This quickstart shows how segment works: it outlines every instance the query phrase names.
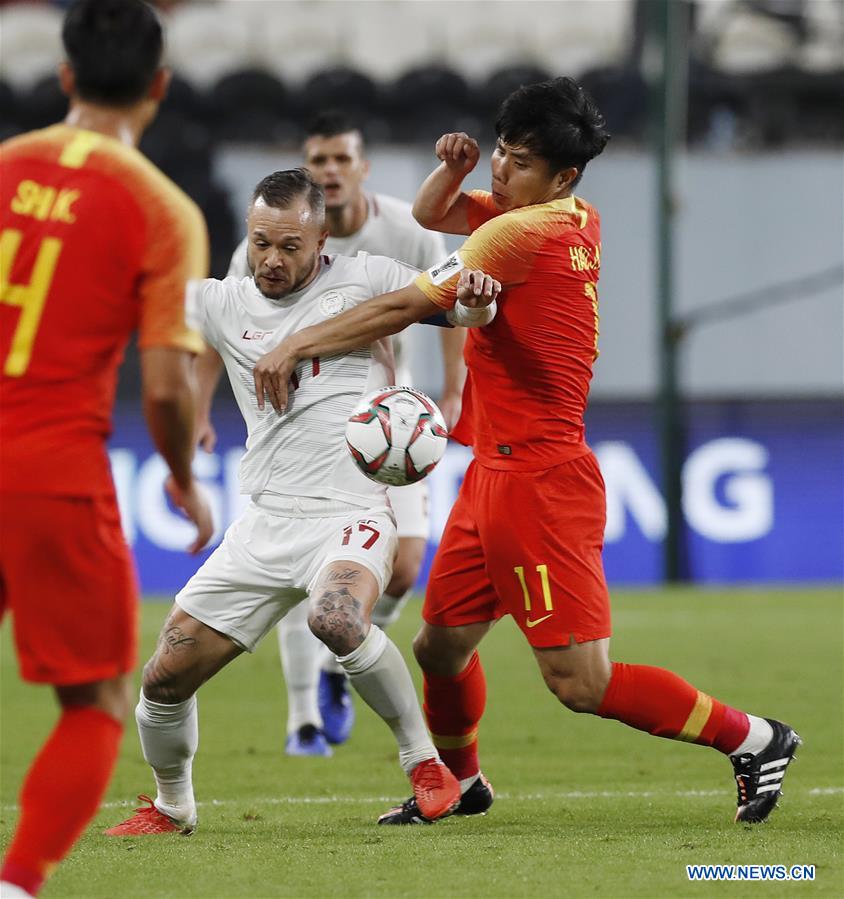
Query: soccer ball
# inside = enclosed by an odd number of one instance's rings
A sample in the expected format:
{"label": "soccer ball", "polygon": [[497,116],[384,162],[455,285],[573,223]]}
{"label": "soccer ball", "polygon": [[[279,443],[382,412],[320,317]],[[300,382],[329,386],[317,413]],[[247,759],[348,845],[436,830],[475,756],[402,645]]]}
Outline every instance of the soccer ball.
{"label": "soccer ball", "polygon": [[346,427],[346,440],[353,459],[360,470],[371,479],[389,486],[403,486],[421,480],[434,468],[444,454],[448,435],[446,425],[441,412],[432,400],[422,392],[407,387],[391,386],[371,392],[360,401],[349,418]]}

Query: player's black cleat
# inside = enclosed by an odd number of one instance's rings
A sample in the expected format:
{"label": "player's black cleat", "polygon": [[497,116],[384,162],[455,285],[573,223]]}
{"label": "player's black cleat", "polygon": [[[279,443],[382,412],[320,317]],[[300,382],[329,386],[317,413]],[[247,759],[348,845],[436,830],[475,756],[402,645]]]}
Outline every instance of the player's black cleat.
{"label": "player's black cleat", "polygon": [[[461,797],[460,802],[452,814],[463,816],[483,814],[490,808],[494,800],[494,790],[482,773],[478,778]],[[378,818],[378,824],[384,825],[430,824],[433,822],[421,814],[414,798],[412,797],[399,806],[391,809]]]}
{"label": "player's black cleat", "polygon": [[431,824],[433,822],[422,815],[413,796],[400,805],[389,810],[378,818],[377,824],[381,825],[390,825]]}
{"label": "player's black cleat", "polygon": [[463,816],[485,814],[493,804],[494,798],[494,791],[491,785],[482,773],[462,796],[459,804],[453,814]]}
{"label": "player's black cleat", "polygon": [[788,766],[795,756],[796,751],[802,740],[792,728],[776,720],[767,719],[772,727],[773,735],[767,747],[756,755],[731,756],[738,792],[736,822],[755,823],[764,822],[776,806],[779,798],[782,794],[781,786]]}

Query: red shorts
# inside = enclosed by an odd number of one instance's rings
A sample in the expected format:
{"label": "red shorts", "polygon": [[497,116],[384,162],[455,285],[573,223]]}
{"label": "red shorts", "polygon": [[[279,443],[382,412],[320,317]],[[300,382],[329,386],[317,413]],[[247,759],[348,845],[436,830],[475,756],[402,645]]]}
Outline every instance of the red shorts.
{"label": "red shorts", "polygon": [[547,470],[532,472],[491,470],[472,462],[447,523],[430,574],[422,616],[430,625],[450,627],[495,620],[510,613],[533,647],[557,647],[611,636],[609,599],[601,557],[606,514],[604,485],[595,456],[590,453]]}
{"label": "red shorts", "polygon": [[109,679],[132,670],[136,664],[138,595],[132,558],[122,532],[116,501],[111,497],[72,497],[4,494],[0,496],[0,614],[10,609],[21,674],[26,681],[64,686]]}

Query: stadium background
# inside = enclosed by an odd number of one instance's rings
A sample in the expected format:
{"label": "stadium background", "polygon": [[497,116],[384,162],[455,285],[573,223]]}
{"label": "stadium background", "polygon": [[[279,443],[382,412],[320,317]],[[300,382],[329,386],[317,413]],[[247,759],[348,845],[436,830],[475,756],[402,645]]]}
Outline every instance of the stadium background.
{"label": "stadium background", "polygon": [[[520,83],[562,73],[580,78],[602,106],[614,137],[606,153],[591,165],[579,191],[602,212],[601,338],[587,429],[608,484],[607,572],[612,584],[653,584],[663,579],[666,520],[659,427],[661,321],[658,312],[658,175],[653,108],[656,51],[649,20],[659,3],[616,0],[461,2],[382,0],[224,0],[159,4],[167,23],[169,61],[177,74],[169,97],[142,148],[197,200],[208,218],[213,248],[212,273],[221,277],[241,232],[246,203],[254,182],[271,170],[297,165],[303,124],[316,109],[342,106],[361,116],[373,164],[369,187],[410,200],[433,163],[432,141],[446,130],[466,130],[491,147],[491,124],[498,101]],[[678,334],[678,388],[684,403],[682,577],[698,582],[834,582],[844,579],[844,458],[842,259],[844,6],[834,0],[673,0],[688,35],[673,80],[686,84],[674,179],[673,320]],[[193,571],[197,562],[183,555],[190,528],[169,508],[161,487],[164,465],[153,455],[138,411],[138,363],[130,353],[121,382],[112,455],[126,532],[136,551],[145,592],[173,593]],[[0,138],[59,120],[65,109],[53,72],[59,53],[60,4],[3,4]],[[225,386],[217,400],[218,451],[196,463],[213,495],[219,533],[241,505],[235,478],[243,427]],[[469,455],[453,446],[432,478],[432,553]],[[412,329],[411,359],[418,387],[439,395],[438,346],[422,326]],[[482,161],[470,184],[486,188],[489,170]]]}

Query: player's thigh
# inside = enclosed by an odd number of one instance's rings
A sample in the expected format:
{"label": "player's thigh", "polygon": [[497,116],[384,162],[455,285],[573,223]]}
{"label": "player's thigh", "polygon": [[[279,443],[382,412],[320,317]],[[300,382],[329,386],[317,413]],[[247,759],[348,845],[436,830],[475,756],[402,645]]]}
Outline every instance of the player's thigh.
{"label": "player's thigh", "polygon": [[488,572],[486,549],[483,545],[475,522],[474,491],[477,467],[473,464],[468,471],[445,527],[429,574],[422,614],[423,620],[434,627],[449,628],[495,621],[506,612],[500,604]]}
{"label": "player's thigh", "polygon": [[22,678],[28,681],[58,685],[85,684],[113,679],[133,669],[136,663],[138,596],[133,564],[120,524],[119,512],[114,497],[60,497],[25,495],[4,495],[0,531],[0,571],[6,596],[5,601],[13,615],[13,627]]}
{"label": "player's thigh", "polygon": [[610,635],[609,597],[603,570],[602,556],[605,510],[603,483],[592,453],[552,469],[536,473],[486,471],[483,496],[479,504],[479,527],[488,558],[488,570],[497,594],[533,647],[563,646],[606,638]]}
{"label": "player's thigh", "polygon": [[399,538],[417,538],[427,541],[430,533],[429,494],[428,484],[424,480],[404,486],[387,488],[388,499],[396,520],[396,527]]}
{"label": "player's thigh", "polygon": [[246,651],[253,652],[262,638],[285,614],[305,597],[306,591],[296,571],[301,553],[310,551],[307,523],[272,515],[252,505],[230,526],[222,542],[175,598],[176,605],[193,619],[222,635]]}
{"label": "player's thigh", "polygon": [[398,487],[388,488],[387,495],[395,516],[398,536],[398,546],[391,580],[387,587],[387,593],[393,596],[400,596],[414,586],[423,562],[430,532],[429,503],[428,485],[424,480],[414,484]]}

